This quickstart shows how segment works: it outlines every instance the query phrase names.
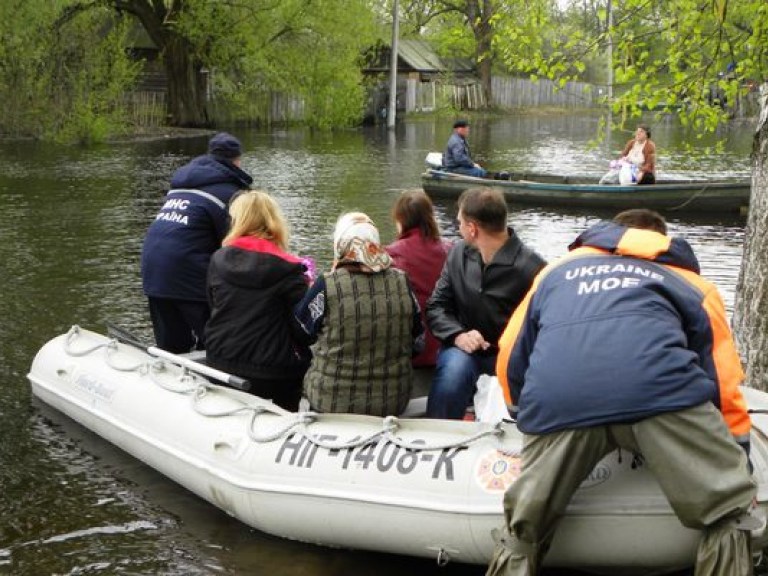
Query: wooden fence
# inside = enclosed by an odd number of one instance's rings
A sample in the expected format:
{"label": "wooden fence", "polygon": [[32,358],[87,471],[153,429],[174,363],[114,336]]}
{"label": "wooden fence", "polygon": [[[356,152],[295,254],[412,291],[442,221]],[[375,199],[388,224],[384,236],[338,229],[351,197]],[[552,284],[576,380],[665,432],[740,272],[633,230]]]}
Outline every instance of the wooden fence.
{"label": "wooden fence", "polygon": [[456,109],[479,109],[485,107],[485,96],[479,83],[463,84],[458,84],[438,82],[421,82],[415,79],[408,79],[406,85],[405,112],[431,112],[444,106],[449,106]]}
{"label": "wooden fence", "polygon": [[[594,106],[598,95],[588,84],[573,82],[558,90],[553,82],[546,80],[535,82],[526,79],[502,77],[492,77],[492,106],[505,109],[541,106],[553,106],[571,108]],[[258,96],[249,98],[247,102],[236,107],[221,106],[214,98],[209,104],[211,119],[216,123],[225,125],[235,123],[266,124],[300,122],[305,118],[305,103],[300,97],[276,92],[265,92]],[[414,79],[408,79],[405,86],[405,113],[431,112],[442,108],[449,107],[459,110],[476,110],[486,107],[485,95],[479,83],[424,82]],[[136,127],[154,127],[163,125],[166,120],[166,93],[154,91],[135,91],[126,95],[125,102],[128,118]]]}
{"label": "wooden fence", "polygon": [[[305,108],[304,100],[299,97],[270,92],[266,92],[258,96],[250,98],[243,104],[236,106],[225,106],[215,99],[208,102],[209,114],[214,123],[223,125],[232,124],[257,124],[288,123],[300,121],[304,118]],[[167,121],[166,92],[142,91],[128,92],[124,97],[123,104],[128,121],[137,128],[151,128],[165,125]]]}
{"label": "wooden fence", "polygon": [[[571,81],[559,90],[556,83],[545,79],[535,82],[527,79],[506,77],[492,77],[492,105],[499,108],[510,109],[525,107],[550,106],[569,108],[593,107],[597,101],[597,93],[590,84]],[[431,112],[445,105],[460,110],[471,110],[480,109],[486,106],[485,96],[479,83],[460,84],[437,82],[421,82],[415,79],[407,79],[405,112]]]}
{"label": "wooden fence", "polygon": [[134,91],[126,94],[124,98],[124,104],[128,120],[133,126],[141,128],[154,127],[162,126],[166,124],[167,115],[166,102],[166,93],[155,91]]}
{"label": "wooden fence", "polygon": [[223,103],[214,98],[209,103],[209,113],[212,120],[215,124],[241,124],[268,125],[274,123],[286,123],[299,122],[305,118],[305,102],[301,97],[276,92],[266,91],[248,98],[247,102],[235,106]]}
{"label": "wooden fence", "polygon": [[591,107],[597,104],[597,92],[592,85],[580,82],[569,82],[561,88],[554,82],[544,79],[535,82],[527,79],[507,77],[492,77],[492,84],[493,104],[501,108],[509,108],[551,106],[569,108]]}

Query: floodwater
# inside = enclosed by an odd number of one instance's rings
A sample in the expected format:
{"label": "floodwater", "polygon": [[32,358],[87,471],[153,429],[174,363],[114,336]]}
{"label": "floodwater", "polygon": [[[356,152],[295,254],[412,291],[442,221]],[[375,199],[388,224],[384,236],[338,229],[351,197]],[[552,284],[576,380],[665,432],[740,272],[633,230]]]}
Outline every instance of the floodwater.
{"label": "floodwater", "polygon": [[[484,567],[452,565],[441,569],[433,561],[308,546],[267,536],[242,525],[31,398],[26,375],[35,352],[47,340],[76,324],[103,332],[106,321],[118,324],[149,340],[151,332],[139,277],[139,257],[143,234],[159,206],[171,171],[205,149],[205,138],[73,148],[26,142],[0,142],[0,320],[0,575],[109,575],[113,574],[226,575],[252,574],[326,576],[359,573],[378,575],[483,575]],[[379,225],[385,242],[394,236],[389,210],[399,191],[418,185],[426,153],[442,149],[453,119],[404,122],[393,134],[379,128],[318,135],[299,129],[264,131],[233,130],[245,145],[244,168],[277,197],[292,225],[292,250],[315,257],[322,269],[331,261],[331,228],[340,211],[365,210]],[[594,115],[512,117],[475,123],[469,138],[475,156],[492,168],[601,174],[633,131],[613,132],[610,144],[590,148],[599,121]],[[748,175],[752,125],[731,125],[719,136],[725,139],[725,151],[713,152],[714,137],[695,141],[672,120],[653,120],[653,136],[659,148],[659,172],[669,174]],[[737,217],[694,217],[679,215],[670,220],[671,233],[686,235],[699,255],[704,275],[718,283],[730,309],[741,256],[745,222]],[[511,207],[510,221],[523,239],[550,260],[564,253],[567,244],[586,226],[609,214]],[[445,202],[436,206],[445,235],[456,237],[455,206]]]}

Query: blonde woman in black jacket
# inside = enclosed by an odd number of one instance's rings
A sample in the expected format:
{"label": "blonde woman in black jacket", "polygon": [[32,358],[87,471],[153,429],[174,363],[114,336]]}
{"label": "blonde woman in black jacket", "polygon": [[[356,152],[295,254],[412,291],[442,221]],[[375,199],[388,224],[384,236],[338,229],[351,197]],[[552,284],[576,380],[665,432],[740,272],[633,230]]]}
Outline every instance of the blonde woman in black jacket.
{"label": "blonde woman in black jacket", "polygon": [[211,366],[248,379],[251,383],[251,393],[270,399],[285,409],[296,410],[300,399],[303,378],[309,363],[309,350],[294,338],[292,307],[301,300],[308,288],[309,278],[307,260],[288,253],[288,227],[276,201],[266,191],[255,190],[242,193],[234,199],[229,210],[233,224],[220,249],[213,255],[209,269],[207,286],[211,315],[206,327],[207,361]]}

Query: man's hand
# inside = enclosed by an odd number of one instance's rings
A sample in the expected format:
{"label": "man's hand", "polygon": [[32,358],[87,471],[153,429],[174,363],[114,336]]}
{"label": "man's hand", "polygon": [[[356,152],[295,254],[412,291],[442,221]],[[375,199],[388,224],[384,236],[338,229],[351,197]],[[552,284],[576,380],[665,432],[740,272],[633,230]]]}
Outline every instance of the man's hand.
{"label": "man's hand", "polygon": [[454,342],[455,346],[456,346],[463,351],[469,354],[479,350],[486,350],[491,346],[477,330],[472,330],[467,332],[461,333],[455,337]]}

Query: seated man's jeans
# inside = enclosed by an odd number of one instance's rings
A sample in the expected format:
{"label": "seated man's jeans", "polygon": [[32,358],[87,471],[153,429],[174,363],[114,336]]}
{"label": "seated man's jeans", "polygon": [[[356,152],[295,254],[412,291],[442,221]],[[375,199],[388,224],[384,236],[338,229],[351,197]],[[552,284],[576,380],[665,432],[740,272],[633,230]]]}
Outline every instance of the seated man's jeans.
{"label": "seated man's jeans", "polygon": [[483,168],[475,167],[470,168],[461,166],[447,169],[448,172],[456,173],[471,176],[483,178],[487,175],[487,171]]}
{"label": "seated man's jeans", "polygon": [[462,419],[468,406],[473,405],[473,398],[476,391],[476,382],[481,374],[495,375],[496,355],[489,355],[469,354],[456,347],[441,347],[437,360],[434,378],[430,390],[427,407],[427,417],[432,418],[455,419]]}

